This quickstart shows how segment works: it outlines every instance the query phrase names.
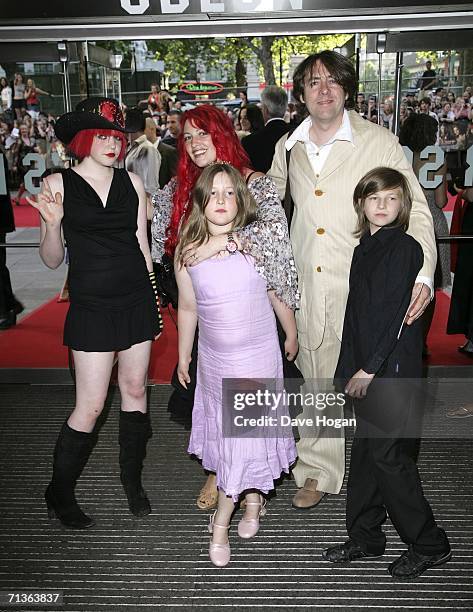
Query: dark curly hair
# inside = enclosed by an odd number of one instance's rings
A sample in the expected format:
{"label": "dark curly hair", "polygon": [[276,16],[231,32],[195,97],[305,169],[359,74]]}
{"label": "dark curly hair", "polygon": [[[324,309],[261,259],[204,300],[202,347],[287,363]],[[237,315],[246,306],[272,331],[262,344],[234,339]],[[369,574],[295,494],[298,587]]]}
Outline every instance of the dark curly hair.
{"label": "dark curly hair", "polygon": [[402,125],[400,130],[399,139],[401,145],[406,146],[413,152],[420,152],[427,146],[435,144],[437,139],[438,123],[434,118],[427,114],[419,113],[411,113],[405,120]]}
{"label": "dark curly hair", "polygon": [[333,51],[326,50],[321,52],[310,55],[297,66],[293,76],[293,95],[297,102],[299,111],[304,110],[306,115],[307,112],[301,98],[304,92],[304,86],[306,81],[312,74],[318,61],[322,63],[325,68],[343,89],[347,97],[345,104],[345,108],[350,109],[355,108],[355,97],[357,90],[356,72],[352,62],[341,54]]}

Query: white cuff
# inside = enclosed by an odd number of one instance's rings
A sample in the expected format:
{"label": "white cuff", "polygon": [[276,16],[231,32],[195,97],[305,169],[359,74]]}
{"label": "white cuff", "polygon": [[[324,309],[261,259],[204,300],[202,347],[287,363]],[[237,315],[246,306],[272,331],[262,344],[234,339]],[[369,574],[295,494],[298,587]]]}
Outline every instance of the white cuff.
{"label": "white cuff", "polygon": [[430,291],[430,299],[432,300],[434,296],[434,291],[433,282],[431,278],[424,276],[418,276],[415,281],[415,283],[422,283],[428,287],[429,287]]}

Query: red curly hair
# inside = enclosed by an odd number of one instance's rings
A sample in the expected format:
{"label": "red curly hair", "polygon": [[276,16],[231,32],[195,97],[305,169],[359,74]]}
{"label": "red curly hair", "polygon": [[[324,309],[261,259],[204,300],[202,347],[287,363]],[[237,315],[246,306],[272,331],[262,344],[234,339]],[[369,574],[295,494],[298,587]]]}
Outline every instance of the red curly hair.
{"label": "red curly hair", "polygon": [[107,129],[85,129],[78,132],[67,146],[67,150],[77,159],[81,160],[90,155],[93,139],[97,135],[120,137],[121,143],[121,148],[120,153],[117,159],[120,161],[125,157],[127,142],[125,134],[117,130]]}
{"label": "red curly hair", "polygon": [[197,128],[204,130],[210,135],[217,154],[217,159],[228,162],[243,174],[244,169],[251,169],[250,161],[237,136],[231,121],[226,114],[212,105],[206,104],[182,113],[181,122],[182,128],[177,147],[179,156],[177,171],[177,186],[173,199],[173,207],[170,224],[166,233],[165,252],[172,257],[178,242],[179,227],[186,222],[192,209],[191,193],[197,180],[203,169],[194,164],[186,152],[183,137],[183,129],[187,120]]}

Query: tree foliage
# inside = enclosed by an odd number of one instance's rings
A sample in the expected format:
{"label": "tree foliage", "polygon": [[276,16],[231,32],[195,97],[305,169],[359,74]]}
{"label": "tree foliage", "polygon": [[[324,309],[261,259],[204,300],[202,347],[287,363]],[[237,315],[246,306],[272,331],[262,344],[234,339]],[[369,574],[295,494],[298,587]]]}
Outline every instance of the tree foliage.
{"label": "tree foliage", "polygon": [[[306,55],[323,50],[342,46],[352,35],[349,34],[277,36],[238,38],[178,39],[174,40],[146,40],[148,49],[159,60],[163,60],[165,65],[165,74],[172,82],[198,78],[197,73],[200,63],[208,68],[219,67],[224,70],[230,83],[241,87],[245,85],[245,74],[244,67],[247,62],[256,62],[261,78],[266,84],[274,84],[287,81],[291,55]],[[124,55],[125,65],[131,60],[131,44],[127,41],[111,41],[100,45]]]}
{"label": "tree foliage", "polygon": [[[272,80],[268,80],[271,74],[266,72],[266,68],[262,61],[264,58],[259,56],[255,53],[260,63],[259,67],[266,84],[277,84],[286,82],[288,80],[290,67],[290,60],[292,56],[306,56],[324,50],[331,50],[337,47],[341,47],[353,36],[349,34],[332,34],[330,35],[311,35],[289,36],[280,36],[270,37],[273,39],[271,49],[273,75]],[[252,40],[254,46],[263,46],[265,39],[260,37]],[[277,74],[277,79],[273,76]]]}
{"label": "tree foliage", "polygon": [[439,55],[439,53],[435,51],[420,51],[416,52],[416,58],[421,67],[425,64],[426,61],[430,60],[433,64],[437,63]]}
{"label": "tree foliage", "polygon": [[123,61],[122,66],[125,67],[130,65],[132,54],[132,46],[130,41],[114,40],[108,41],[99,41],[97,46],[107,49],[111,51],[115,54],[121,54],[123,57]]}

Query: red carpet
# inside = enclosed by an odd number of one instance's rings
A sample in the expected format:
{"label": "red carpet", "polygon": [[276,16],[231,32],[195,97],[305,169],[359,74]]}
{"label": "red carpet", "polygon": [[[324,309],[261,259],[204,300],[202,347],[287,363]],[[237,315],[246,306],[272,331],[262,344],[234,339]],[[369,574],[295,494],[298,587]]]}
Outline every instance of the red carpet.
{"label": "red carpet", "polygon": [[39,214],[36,209],[29,205],[26,199],[22,198],[19,206],[13,205],[13,209],[16,229],[27,227],[40,227],[40,219]]}
{"label": "red carpet", "polygon": [[[67,303],[57,303],[55,298],[40,307],[24,318],[12,329],[0,333],[0,368],[68,368],[68,355],[67,348],[62,345],[62,333],[64,322],[68,307]],[[149,381],[157,383],[169,383],[174,368],[177,362],[177,331],[166,308],[163,312],[165,328],[163,334],[153,345],[149,372]]]}
{"label": "red carpet", "polygon": [[447,205],[443,208],[444,213],[445,212],[450,211],[448,212],[453,212],[455,203],[457,196],[452,196],[449,192],[447,193],[448,199]]}
{"label": "red carpet", "polygon": [[[0,368],[68,368],[67,349],[62,344],[62,330],[68,306],[67,302],[58,304],[55,298],[37,309],[20,321],[16,327],[0,333]],[[473,361],[457,351],[457,347],[465,342],[463,335],[447,336],[445,332],[449,306],[449,296],[442,292],[438,292],[436,310],[428,340],[428,344],[431,355],[428,360],[428,365],[473,365]],[[177,331],[167,309],[163,313],[165,329],[161,338],[153,344],[149,375],[150,381],[157,383],[169,383],[177,360]]]}

